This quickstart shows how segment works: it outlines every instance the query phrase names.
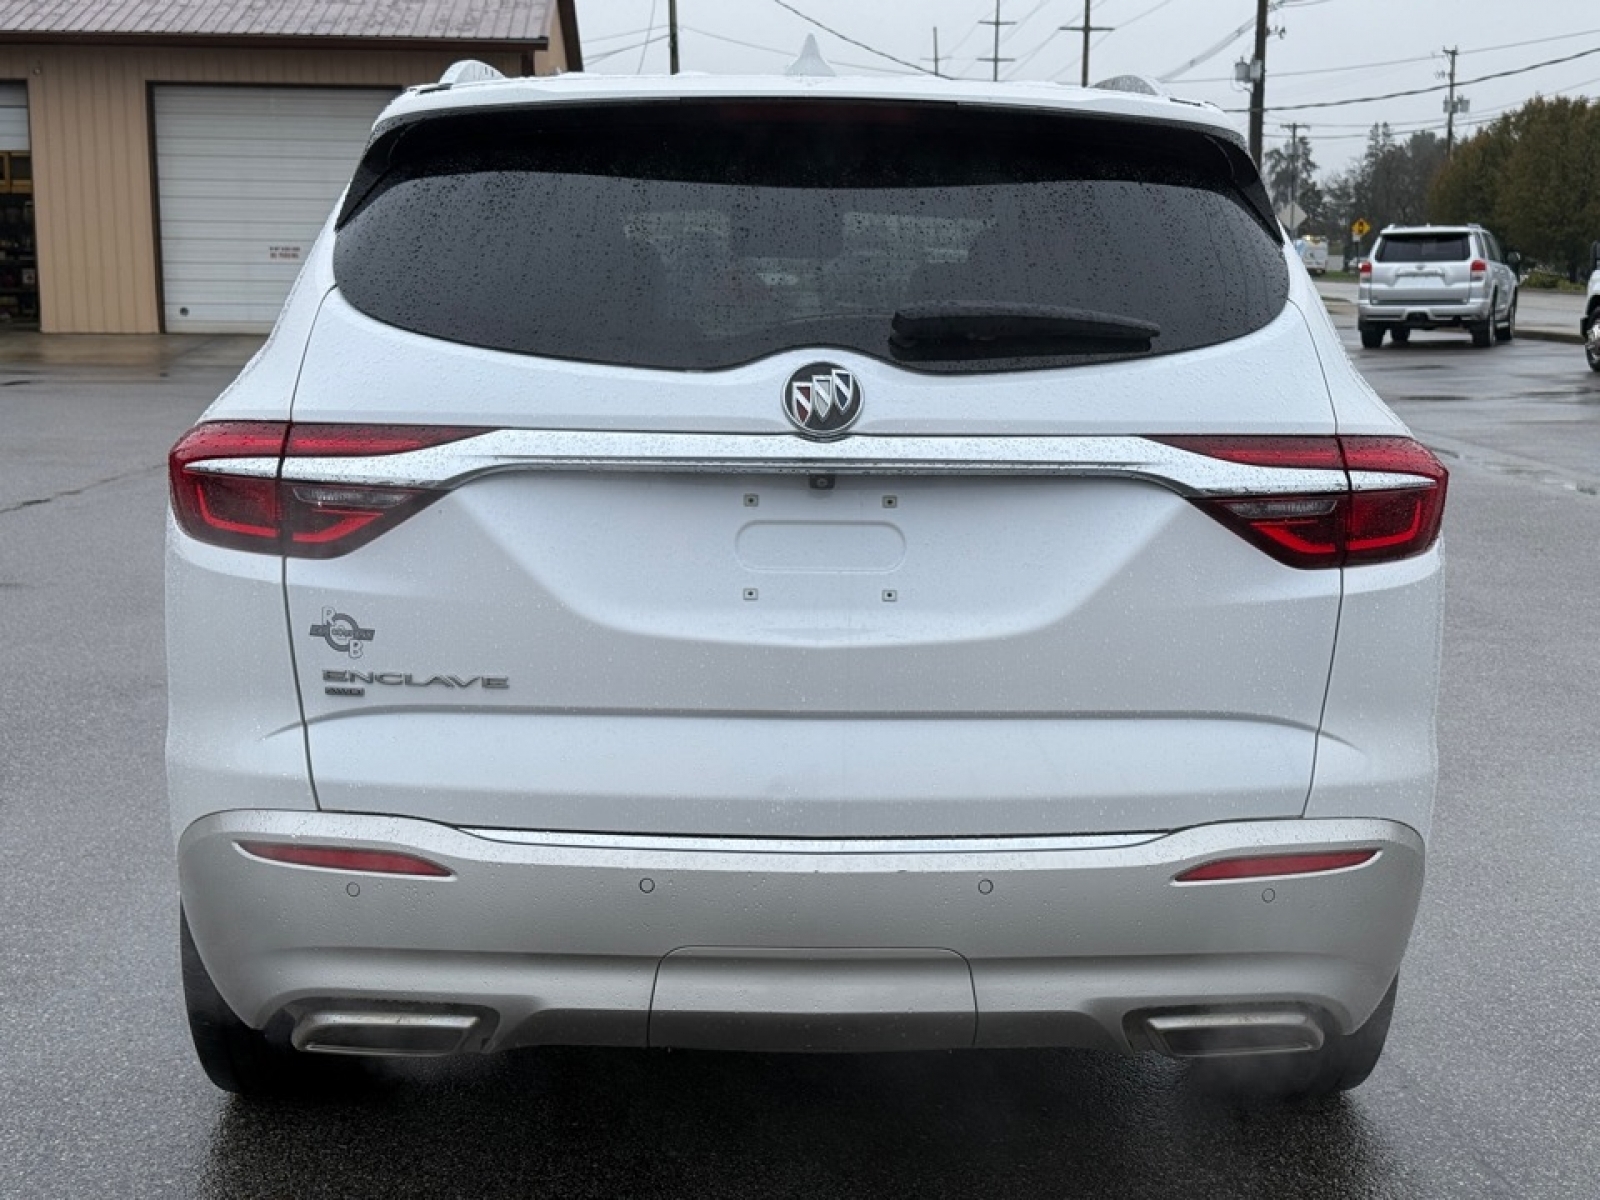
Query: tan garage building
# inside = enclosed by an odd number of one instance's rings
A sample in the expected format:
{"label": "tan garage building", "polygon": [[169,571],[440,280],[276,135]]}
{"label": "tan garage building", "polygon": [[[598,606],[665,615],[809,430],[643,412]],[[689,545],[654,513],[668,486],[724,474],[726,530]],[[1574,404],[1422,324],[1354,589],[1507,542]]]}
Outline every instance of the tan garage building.
{"label": "tan garage building", "polygon": [[480,59],[508,75],[553,73],[583,66],[573,0],[0,0],[0,327],[31,325],[52,333],[259,332],[269,327],[313,238],[349,175],[376,114],[400,88],[434,80],[457,59]]}

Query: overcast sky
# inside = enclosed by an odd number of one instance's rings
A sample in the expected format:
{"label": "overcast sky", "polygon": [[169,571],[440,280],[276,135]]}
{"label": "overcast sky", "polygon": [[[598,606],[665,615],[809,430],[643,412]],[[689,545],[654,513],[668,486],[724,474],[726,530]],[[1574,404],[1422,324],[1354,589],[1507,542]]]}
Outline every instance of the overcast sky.
{"label": "overcast sky", "polygon": [[[1584,53],[1573,61],[1461,87],[1471,110],[1458,119],[1458,134],[1538,94],[1600,97],[1600,5],[1573,0],[1288,0],[1274,10],[1270,23],[1284,33],[1271,38],[1267,53],[1268,145],[1288,140],[1287,122],[1301,121],[1323,172],[1345,168],[1364,148],[1366,132],[1375,121],[1389,121],[1399,135],[1424,127],[1444,133],[1443,92],[1331,107],[1273,111],[1275,107],[1341,101],[1439,85],[1449,62],[1440,51],[1458,47],[1457,79],[1463,81]],[[884,54],[931,69],[936,26],[944,74],[989,79],[994,48],[994,0],[678,0],[681,69],[719,74],[780,72],[811,32],[841,74],[905,73],[909,70],[802,19],[782,4]],[[1129,72],[1168,78],[1175,93],[1234,109],[1248,106],[1248,93],[1231,83],[1235,62],[1252,52],[1256,0],[1092,0],[1092,24],[1112,26],[1111,32],[1093,34],[1091,80]],[[1000,0],[1001,34],[1001,78],[1079,82],[1081,34],[1058,32],[1058,26],[1082,24],[1084,0]],[[579,23],[588,70],[622,74],[666,72],[668,0],[578,0]]]}

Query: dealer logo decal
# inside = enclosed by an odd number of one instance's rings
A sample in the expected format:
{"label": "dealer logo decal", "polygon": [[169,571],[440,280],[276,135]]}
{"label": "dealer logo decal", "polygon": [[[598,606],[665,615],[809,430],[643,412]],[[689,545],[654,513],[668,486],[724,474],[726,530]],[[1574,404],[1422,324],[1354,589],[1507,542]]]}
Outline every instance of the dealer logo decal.
{"label": "dealer logo decal", "polygon": [[375,639],[375,630],[361,627],[356,619],[331,607],[323,607],[322,612],[322,623],[313,625],[310,630],[311,637],[321,637],[334,652],[347,654],[351,659],[359,659],[363,656],[364,644]]}

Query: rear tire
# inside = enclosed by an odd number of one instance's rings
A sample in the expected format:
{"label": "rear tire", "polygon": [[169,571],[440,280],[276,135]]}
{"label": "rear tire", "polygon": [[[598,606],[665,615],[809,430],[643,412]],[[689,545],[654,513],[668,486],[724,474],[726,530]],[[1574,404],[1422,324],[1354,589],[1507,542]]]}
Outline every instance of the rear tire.
{"label": "rear tire", "polygon": [[1494,312],[1499,300],[1496,295],[1491,301],[1488,317],[1483,323],[1468,326],[1472,339],[1473,345],[1478,348],[1484,348],[1491,347],[1495,340],[1495,329]]}
{"label": "rear tire", "polygon": [[191,1035],[201,1067],[219,1089],[245,1097],[275,1097],[302,1096],[346,1087],[356,1076],[355,1064],[348,1060],[305,1054],[263,1031],[254,1030],[239,1019],[217,989],[200,958],[185,915],[180,908],[180,950],[184,993]]}
{"label": "rear tire", "polygon": [[1347,1035],[1330,1034],[1317,1052],[1192,1060],[1189,1073],[1207,1090],[1221,1092],[1241,1100],[1300,1100],[1315,1099],[1353,1089],[1368,1079],[1382,1055],[1393,1016],[1398,986],[1397,977],[1365,1025]]}
{"label": "rear tire", "polygon": [[1380,348],[1383,340],[1384,330],[1381,326],[1360,325],[1359,330],[1362,346],[1367,349],[1376,349]]}
{"label": "rear tire", "polygon": [[1585,330],[1585,353],[1589,367],[1596,372],[1600,372],[1600,306],[1589,314],[1589,324]]}
{"label": "rear tire", "polygon": [[1495,337],[1498,342],[1508,343],[1514,340],[1517,309],[1517,298],[1514,296],[1507,313],[1505,323],[1495,326]]}

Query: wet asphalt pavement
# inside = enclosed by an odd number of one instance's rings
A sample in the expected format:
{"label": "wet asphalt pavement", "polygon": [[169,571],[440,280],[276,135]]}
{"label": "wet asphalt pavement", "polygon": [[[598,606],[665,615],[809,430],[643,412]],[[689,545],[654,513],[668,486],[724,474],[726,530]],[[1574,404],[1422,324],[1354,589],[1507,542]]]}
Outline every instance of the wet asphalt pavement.
{"label": "wet asphalt pavement", "polygon": [[233,1101],[212,1088],[193,1061],[178,995],[173,864],[160,765],[164,714],[160,558],[164,450],[243,360],[238,341],[190,341],[140,363],[9,361],[0,339],[0,1065],[0,1197],[753,1196],[1600,1197],[1600,954],[1594,932],[1600,821],[1600,383],[1574,346],[1527,342],[1474,352],[1463,337],[1417,335],[1410,347],[1355,354],[1372,382],[1452,466],[1440,791],[1428,884],[1386,1057],[1368,1084],[1343,1098],[1291,1108],[1230,1109],[1196,1089],[1171,1062],[1047,1052],[817,1058],[565,1050],[390,1068],[366,1093],[273,1107]]}

